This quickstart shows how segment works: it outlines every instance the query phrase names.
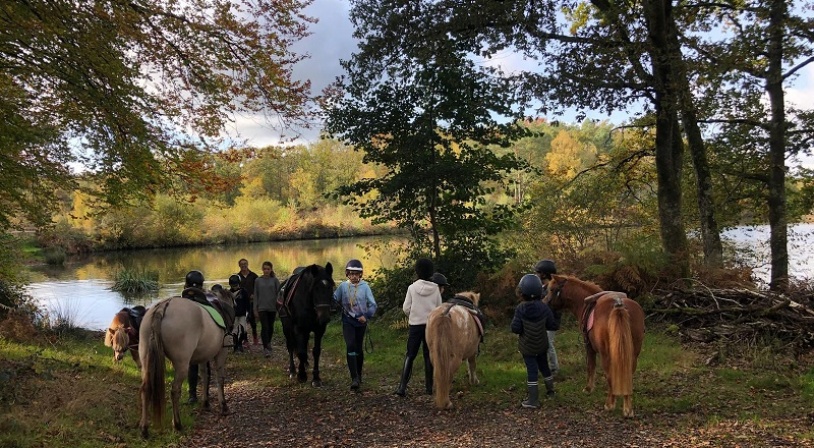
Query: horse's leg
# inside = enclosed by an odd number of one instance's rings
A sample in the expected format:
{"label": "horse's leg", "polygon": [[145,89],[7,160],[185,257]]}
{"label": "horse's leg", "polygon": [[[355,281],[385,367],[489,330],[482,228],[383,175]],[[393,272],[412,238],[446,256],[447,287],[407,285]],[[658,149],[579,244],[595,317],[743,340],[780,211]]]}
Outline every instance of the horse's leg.
{"label": "horse's leg", "polygon": [[174,429],[179,431],[182,430],[182,426],[180,416],[180,412],[179,405],[183,381],[187,378],[189,362],[182,362],[177,364],[172,364],[175,371],[175,375],[171,387],[171,399],[173,414],[173,425]]}
{"label": "horse's leg", "polygon": [[324,326],[318,325],[314,332],[314,346],[312,352],[313,360],[314,366],[313,364],[312,386],[316,387],[320,387],[322,386],[319,369],[319,361],[321,353],[321,344],[327,325]]}
{"label": "horse's leg", "polygon": [[623,402],[623,417],[630,418],[634,417],[634,413],[632,403],[632,395],[624,395]]}
{"label": "horse's leg", "polygon": [[214,360],[217,372],[218,392],[218,397],[220,405],[220,414],[224,416],[229,414],[228,407],[226,402],[224,389],[225,385],[226,371],[225,366],[227,354],[227,350],[222,349],[218,354]]}
{"label": "horse's leg", "polygon": [[202,405],[203,409],[210,410],[209,384],[211,379],[210,363],[211,362],[207,361],[199,365],[204,368],[198,368],[202,375]]}
{"label": "horse's leg", "polygon": [[294,363],[294,354],[296,347],[296,343],[294,333],[290,326],[290,319],[286,317],[284,321],[281,317],[281,321],[286,344],[286,348],[288,352],[289,362],[288,370],[289,378],[294,378],[296,370]]}
{"label": "horse's leg", "polygon": [[149,413],[150,399],[148,391],[150,388],[148,384],[149,381],[148,376],[148,372],[142,370],[142,383],[140,388],[140,392],[142,408],[141,419],[139,425],[141,430],[141,434],[144,439],[148,438],[149,434]]}
{"label": "horse's leg", "polygon": [[130,351],[131,355],[139,369],[141,368],[141,363],[139,355],[137,349],[131,347]]}
{"label": "horse's leg", "polygon": [[584,391],[588,393],[592,393],[595,388],[595,381],[596,359],[597,354],[593,347],[590,343],[586,343],[586,351],[587,373],[587,384]]}
{"label": "horse's leg", "polygon": [[468,372],[469,376],[470,384],[475,385],[479,385],[479,380],[476,373],[476,355],[471,357],[467,360],[468,364]]}
{"label": "horse's leg", "polygon": [[606,375],[608,389],[607,392],[606,401],[604,407],[605,410],[610,411],[614,409],[616,405],[616,397],[613,392],[613,388],[611,364],[609,353],[602,353],[601,357],[603,369]]}
{"label": "horse's leg", "polygon": [[303,382],[307,381],[307,374],[306,369],[308,357],[307,348],[308,344],[309,334],[307,333],[303,335],[301,331],[297,331],[297,335],[296,339],[297,343],[296,349],[298,361],[299,363],[297,371],[297,378],[299,382]]}

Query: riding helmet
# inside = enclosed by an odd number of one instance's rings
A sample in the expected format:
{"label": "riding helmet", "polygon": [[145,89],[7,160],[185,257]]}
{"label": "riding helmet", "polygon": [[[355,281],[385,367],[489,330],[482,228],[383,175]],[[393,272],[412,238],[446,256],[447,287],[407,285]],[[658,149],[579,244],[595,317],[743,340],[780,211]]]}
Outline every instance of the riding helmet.
{"label": "riding helmet", "polygon": [[548,259],[544,259],[537,262],[534,267],[534,271],[539,274],[546,274],[550,276],[552,274],[556,274],[557,272],[555,264],[552,260]]}
{"label": "riding helmet", "polygon": [[228,282],[230,286],[235,286],[240,284],[240,276],[236,274],[234,274],[229,277]]}
{"label": "riding helmet", "polygon": [[204,277],[202,273],[198,270],[194,270],[187,273],[185,280],[185,287],[193,287],[202,288],[204,281]]}
{"label": "riding helmet", "polygon": [[447,278],[442,274],[438,272],[434,272],[429,280],[441,286],[449,286],[449,283],[447,282]]}
{"label": "riding helmet", "polygon": [[352,259],[347,262],[345,269],[347,271],[352,271],[361,272],[363,271],[363,267],[361,262],[357,259]]}
{"label": "riding helmet", "polygon": [[536,275],[532,274],[525,274],[521,279],[518,285],[518,289],[522,295],[534,298],[542,298],[543,291],[543,287],[542,282]]}

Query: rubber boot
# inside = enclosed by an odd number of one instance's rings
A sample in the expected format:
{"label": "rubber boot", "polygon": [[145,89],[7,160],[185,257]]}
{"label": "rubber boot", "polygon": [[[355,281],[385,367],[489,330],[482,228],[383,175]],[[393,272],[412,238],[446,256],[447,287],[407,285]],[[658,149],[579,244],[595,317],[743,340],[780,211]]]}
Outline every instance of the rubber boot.
{"label": "rubber boot", "polygon": [[360,381],[358,372],[357,355],[355,354],[347,354],[347,363],[349,370],[351,378],[351,382],[350,389],[356,392],[360,387]]}
{"label": "rubber boot", "polygon": [[198,365],[194,364],[189,366],[188,374],[189,392],[189,396],[188,403],[191,404],[197,403],[198,399],[197,398],[198,369]]}
{"label": "rubber boot", "polygon": [[546,392],[547,396],[554,396],[555,394],[553,378],[547,378],[543,380],[546,388]]}
{"label": "rubber boot", "polygon": [[360,385],[363,381],[363,376],[362,374],[363,370],[364,358],[364,354],[362,353],[358,353],[356,357],[357,365],[357,373]]}
{"label": "rubber boot", "polygon": [[528,408],[535,409],[539,408],[538,383],[536,382],[532,383],[527,383],[528,393],[528,398],[521,403],[523,408]]}
{"label": "rubber boot", "polygon": [[403,368],[401,375],[400,383],[395,393],[396,394],[403,397],[406,395],[407,388],[411,375],[413,363],[414,359],[408,358],[410,357],[405,357]]}
{"label": "rubber boot", "polygon": [[425,381],[425,387],[427,395],[433,395],[433,371],[434,369],[430,359],[428,357],[424,359]]}

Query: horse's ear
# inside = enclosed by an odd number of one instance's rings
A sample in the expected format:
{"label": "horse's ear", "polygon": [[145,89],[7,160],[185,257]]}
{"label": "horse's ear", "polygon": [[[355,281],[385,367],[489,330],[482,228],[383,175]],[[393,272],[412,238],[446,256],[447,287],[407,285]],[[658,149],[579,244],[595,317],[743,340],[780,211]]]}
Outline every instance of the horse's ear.
{"label": "horse's ear", "polygon": [[333,267],[331,263],[329,262],[328,261],[325,267],[326,273],[326,275],[330,278],[332,278],[333,271]]}

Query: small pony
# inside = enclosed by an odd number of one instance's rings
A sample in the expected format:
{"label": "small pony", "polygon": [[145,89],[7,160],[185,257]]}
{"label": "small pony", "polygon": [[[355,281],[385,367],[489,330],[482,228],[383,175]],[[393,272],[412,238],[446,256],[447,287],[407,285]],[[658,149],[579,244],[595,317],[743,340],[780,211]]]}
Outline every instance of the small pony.
{"label": "small pony", "polygon": [[[482,327],[475,311],[480,297],[479,293],[468,291],[457,294],[455,300],[441,304],[429,314],[426,329],[426,341],[428,346],[433,367],[434,398],[436,407],[440,409],[451,409],[453,405],[449,397],[453,378],[464,359],[468,361],[468,375],[470,384],[475,385],[480,384],[476,374],[476,360],[482,333]],[[462,305],[463,301],[471,303],[472,307]]]}
{"label": "small pony", "polygon": [[589,393],[594,390],[595,384],[596,354],[600,353],[604,372],[608,382],[608,391],[604,410],[613,410],[616,405],[617,397],[623,397],[623,416],[629,418],[634,416],[632,402],[633,378],[645,333],[644,313],[640,305],[621,292],[605,291],[595,284],[571,276],[553,275],[548,286],[548,293],[544,300],[554,310],[568,309],[577,319],[584,336],[587,358],[588,381],[585,391]]}
{"label": "small pony", "polygon": [[139,326],[146,312],[145,307],[139,305],[131,308],[125,307],[120,310],[113,318],[105,335],[105,346],[112,347],[114,352],[113,363],[121,362],[128,349],[137,366],[140,368],[141,364],[138,354]]}
{"label": "small pony", "polygon": [[[234,300],[231,292],[222,288],[213,288],[211,292],[206,292],[207,300],[216,307],[207,307],[187,297],[173,297],[162,301],[150,308],[144,318],[140,329],[139,350],[142,367],[142,383],[140,389],[142,408],[140,427],[143,439],[148,437],[149,411],[153,409],[153,423],[160,423],[165,409],[165,357],[171,361],[175,373],[171,388],[171,397],[173,412],[173,425],[176,430],[182,430],[179,405],[182,383],[187,377],[189,365],[193,363],[201,366],[203,386],[203,409],[209,409],[209,363],[216,371],[221,415],[229,414],[224,394],[226,347],[233,347],[231,331],[235,319]],[[217,306],[224,324],[216,322],[217,313]],[[229,343],[224,342],[228,335]]]}

